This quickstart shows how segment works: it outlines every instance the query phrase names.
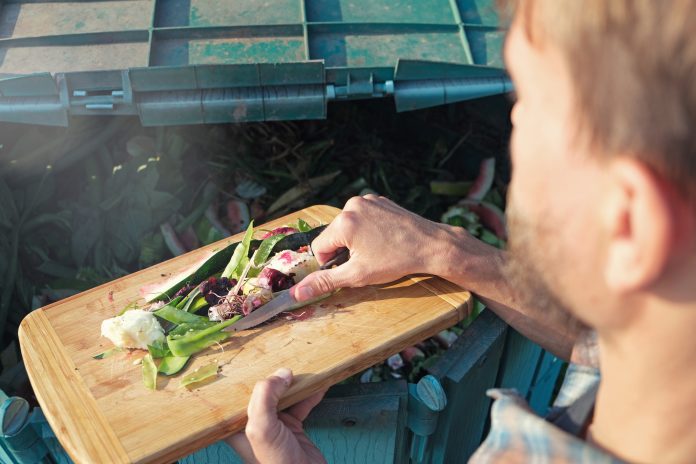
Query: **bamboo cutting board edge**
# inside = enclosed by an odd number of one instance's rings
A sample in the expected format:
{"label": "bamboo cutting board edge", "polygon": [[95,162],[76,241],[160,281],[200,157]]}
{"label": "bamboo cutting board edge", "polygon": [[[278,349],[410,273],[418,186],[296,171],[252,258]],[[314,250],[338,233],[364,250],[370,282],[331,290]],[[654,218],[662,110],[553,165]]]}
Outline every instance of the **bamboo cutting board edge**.
{"label": "bamboo cutting board edge", "polygon": [[[61,436],[61,444],[75,462],[89,462],[95,458],[102,462],[127,463],[129,459],[126,451],[105,417],[99,409],[91,393],[77,372],[77,368],[67,354],[45,315],[40,311],[35,311],[21,322],[19,330],[20,345],[27,372],[33,386],[41,375],[53,371],[62,371],[52,377],[58,380],[53,389],[35,389],[35,395],[45,412],[45,416],[54,431]],[[40,337],[46,343],[34,345],[34,350],[24,349],[25,344],[20,342],[32,336]],[[64,398],[71,398],[69,403],[63,402]],[[70,412],[65,409],[66,404],[70,404]],[[59,433],[70,429],[72,433]]]}
{"label": "bamboo cutting board edge", "polygon": [[[27,316],[20,326],[20,343],[32,384],[36,385],[45,369],[52,369],[57,373],[62,373],[58,387],[52,391],[36,391],[40,405],[47,411],[47,419],[60,438],[63,445],[76,462],[136,462],[165,462],[180,457],[215,441],[242,427],[246,419],[230,418],[206,430],[200,431],[194,439],[149,453],[127,452],[116,432],[109,424],[108,419],[102,414],[92,393],[84,382],[45,313],[83,295],[80,294],[42,308]],[[429,322],[427,331],[415,329],[400,334],[398,338],[360,354],[349,362],[345,360],[311,379],[299,378],[281,402],[281,407],[285,407],[358,372],[394,353],[443,329],[452,325],[471,312],[471,295],[450,283],[439,279],[412,277],[412,281],[450,305],[450,309]],[[289,220],[294,216],[310,217],[319,223],[327,222],[341,210],[325,206],[314,206],[279,219],[277,221]],[[65,411],[61,414],[60,398],[66,395],[62,392],[67,392],[80,402],[79,414],[71,410],[72,418]],[[188,260],[205,249],[216,249],[222,244],[240,240],[242,233],[188,253]],[[145,269],[87,291],[94,292],[103,291],[125,279],[133,279]],[[32,349],[39,346],[35,353],[25,348],[24,340],[39,339],[47,342],[32,345]],[[170,264],[174,261],[181,262],[184,255],[159,264]],[[106,440],[111,446],[105,446],[102,440]]]}

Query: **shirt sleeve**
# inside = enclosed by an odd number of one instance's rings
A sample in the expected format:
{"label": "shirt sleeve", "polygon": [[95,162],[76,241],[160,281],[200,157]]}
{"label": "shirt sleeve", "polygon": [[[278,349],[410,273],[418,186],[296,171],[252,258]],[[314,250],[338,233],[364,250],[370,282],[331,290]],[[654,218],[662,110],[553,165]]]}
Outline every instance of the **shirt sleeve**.
{"label": "shirt sleeve", "polygon": [[599,368],[599,350],[596,331],[589,330],[582,333],[578,338],[572,350],[570,362],[578,365],[591,367],[597,369]]}

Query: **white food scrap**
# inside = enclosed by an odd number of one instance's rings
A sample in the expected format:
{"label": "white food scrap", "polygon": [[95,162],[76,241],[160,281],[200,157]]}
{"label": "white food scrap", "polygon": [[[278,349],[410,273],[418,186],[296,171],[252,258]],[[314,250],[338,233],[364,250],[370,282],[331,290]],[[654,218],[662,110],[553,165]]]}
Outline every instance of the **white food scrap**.
{"label": "white food scrap", "polygon": [[319,265],[315,257],[309,252],[299,252],[288,250],[277,253],[269,262],[266,266],[277,270],[287,275],[293,275],[296,284],[311,273],[319,269]]}
{"label": "white food scrap", "polygon": [[108,319],[103,321],[101,327],[101,335],[107,338],[119,348],[132,348],[147,349],[147,345],[153,345],[157,343],[163,343],[165,339],[164,331],[152,312],[136,309],[125,311],[123,315]]}

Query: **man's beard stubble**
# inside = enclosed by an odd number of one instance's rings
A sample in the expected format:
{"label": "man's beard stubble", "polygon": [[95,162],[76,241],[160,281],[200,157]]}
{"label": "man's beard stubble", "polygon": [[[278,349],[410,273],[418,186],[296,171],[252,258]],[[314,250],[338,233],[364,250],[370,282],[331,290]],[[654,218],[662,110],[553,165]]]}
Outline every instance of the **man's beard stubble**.
{"label": "man's beard stubble", "polygon": [[536,224],[522,216],[515,206],[515,201],[510,201],[506,214],[509,235],[508,250],[508,256],[503,267],[503,274],[519,301],[525,307],[543,314],[545,318],[555,320],[574,328],[588,328],[585,324],[574,316],[569,310],[569,306],[564,303],[562,295],[558,295],[554,289],[560,289],[554,271],[550,268],[549,263],[560,261],[560,254],[556,252],[553,242],[553,231],[542,221]]}

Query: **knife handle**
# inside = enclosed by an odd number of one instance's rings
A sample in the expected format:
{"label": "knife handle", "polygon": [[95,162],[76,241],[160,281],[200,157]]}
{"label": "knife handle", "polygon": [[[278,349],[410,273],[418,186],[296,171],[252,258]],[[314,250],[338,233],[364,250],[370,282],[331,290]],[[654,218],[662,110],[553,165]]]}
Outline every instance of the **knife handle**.
{"label": "knife handle", "polygon": [[340,248],[334,256],[334,257],[327,261],[324,265],[320,266],[320,270],[330,269],[336,266],[338,266],[348,261],[350,257],[350,252],[348,248]]}

